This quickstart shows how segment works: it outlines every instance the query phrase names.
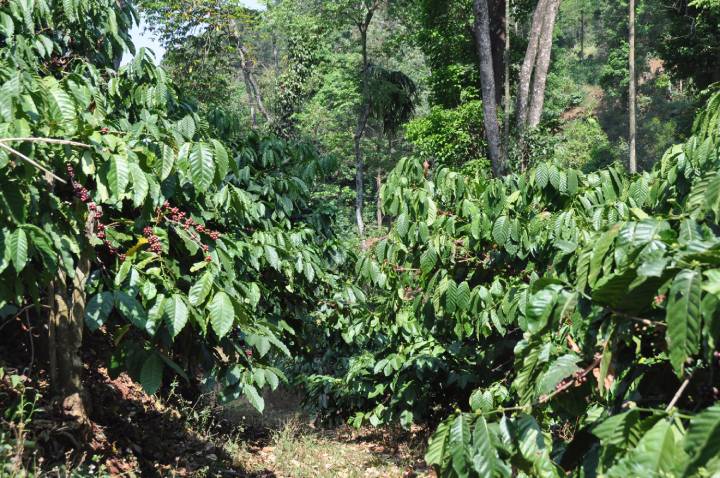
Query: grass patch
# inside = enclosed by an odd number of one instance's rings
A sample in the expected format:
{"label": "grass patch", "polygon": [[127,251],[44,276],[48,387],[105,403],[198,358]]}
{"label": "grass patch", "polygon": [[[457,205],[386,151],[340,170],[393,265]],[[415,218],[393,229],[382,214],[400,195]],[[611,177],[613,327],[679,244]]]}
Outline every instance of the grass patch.
{"label": "grass patch", "polygon": [[271,433],[269,441],[266,446],[248,447],[237,453],[238,465],[261,476],[263,472],[272,472],[278,477],[307,478],[324,478],[397,477],[430,476],[423,465],[419,455],[421,440],[415,446],[410,442],[395,441],[389,434],[376,431],[355,431],[346,427],[330,430],[316,430],[296,418],[289,421],[283,426]]}

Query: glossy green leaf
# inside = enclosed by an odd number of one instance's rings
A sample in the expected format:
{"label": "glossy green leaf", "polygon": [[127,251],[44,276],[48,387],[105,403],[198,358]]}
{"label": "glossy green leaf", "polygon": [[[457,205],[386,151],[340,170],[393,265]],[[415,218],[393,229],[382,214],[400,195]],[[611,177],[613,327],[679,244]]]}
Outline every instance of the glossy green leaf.
{"label": "glossy green leaf", "polygon": [[202,305],[213,287],[213,273],[207,270],[191,287],[188,296],[190,304],[194,306]]}
{"label": "glossy green leaf", "polygon": [[691,357],[699,351],[700,341],[701,311],[701,276],[699,272],[691,270],[681,270],[673,281],[669,294],[666,317],[667,325],[667,338],[670,360],[678,377],[683,375],[686,360]]}
{"label": "glossy green leaf", "polygon": [[19,228],[9,235],[6,242],[9,258],[16,272],[21,272],[25,267],[28,260],[28,241],[26,233],[22,228]]}
{"label": "glossy green leaf", "polygon": [[235,320],[235,316],[233,306],[231,301],[226,292],[218,291],[208,305],[210,323],[214,331],[219,338],[225,337],[230,331]]}
{"label": "glossy green leaf", "polygon": [[162,359],[155,353],[150,353],[148,357],[144,362],[140,374],[140,382],[145,392],[151,395],[155,394],[159,389],[162,383],[164,363]]}
{"label": "glossy green leaf", "polygon": [[166,299],[163,306],[163,317],[166,323],[171,336],[174,338],[181,332],[186,325],[188,320],[188,310],[184,300],[180,295],[175,294]]}
{"label": "glossy green leaf", "polygon": [[213,151],[209,145],[202,142],[193,145],[189,154],[189,165],[193,183],[198,192],[205,192],[212,184],[215,173],[215,167]]}
{"label": "glossy green leaf", "polygon": [[114,306],[114,297],[112,293],[107,291],[93,295],[86,305],[84,318],[86,326],[92,331],[95,331],[103,325],[109,316]]}

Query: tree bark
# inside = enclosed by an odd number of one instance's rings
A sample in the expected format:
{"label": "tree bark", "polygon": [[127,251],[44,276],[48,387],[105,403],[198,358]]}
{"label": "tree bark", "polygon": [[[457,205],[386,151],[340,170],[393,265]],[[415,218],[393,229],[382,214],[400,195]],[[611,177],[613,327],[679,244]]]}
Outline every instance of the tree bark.
{"label": "tree bark", "polygon": [[379,169],[376,176],[376,216],[377,226],[378,230],[382,230],[383,222],[383,217],[381,201],[381,197],[382,177],[381,172]]}
{"label": "tree bark", "polygon": [[507,35],[506,23],[507,17],[506,0],[489,0],[490,33],[490,37],[492,48],[493,66],[493,70],[495,85],[495,91],[496,103],[501,104],[503,97],[503,86],[505,79],[506,63],[505,50]]}
{"label": "tree bark", "polygon": [[252,60],[248,60],[246,51],[239,39],[236,44],[240,59],[240,66],[246,88],[251,110],[251,118],[254,127],[256,124],[255,109],[260,112],[268,123],[272,123],[272,118],[264,104],[259,86],[253,72],[254,65]]}
{"label": "tree bark", "polygon": [[490,35],[488,0],[475,0],[474,3],[476,47],[479,59],[485,131],[488,144],[488,150],[494,175],[499,176],[503,174],[505,168],[502,160],[500,146],[500,133],[497,115],[497,106],[495,94],[495,85],[493,67],[492,51]]}
{"label": "tree bark", "polygon": [[580,60],[584,60],[584,50],[585,28],[584,9],[581,9],[581,15],[580,38]]}
{"label": "tree bark", "polygon": [[90,270],[90,260],[85,256],[80,259],[74,271],[74,276],[70,281],[64,270],[60,269],[57,276],[50,286],[48,296],[50,308],[49,323],[49,356],[51,385],[54,393],[60,399],[63,410],[67,416],[72,417],[79,425],[84,426],[89,423],[88,412],[89,403],[82,382],[83,363],[80,354],[82,342],[86,301],[85,286]]}
{"label": "tree bark", "polygon": [[246,92],[250,111],[251,122],[253,129],[257,128],[258,122],[257,124],[256,104],[254,95],[252,93],[252,88],[244,69],[242,73],[244,83],[246,88]]}
{"label": "tree bark", "polygon": [[360,238],[364,239],[365,226],[363,216],[364,194],[364,159],[362,153],[361,143],[369,115],[369,106],[366,102],[361,108],[357,126],[354,136],[354,149],[356,165],[356,203],[355,208],[356,222]]}
{"label": "tree bark", "polygon": [[366,14],[362,22],[357,24],[361,39],[362,59],[362,102],[354,135],[354,150],[356,166],[356,205],[355,209],[356,221],[360,238],[364,239],[365,227],[363,216],[364,196],[364,162],[361,145],[367,125],[370,113],[369,61],[367,47],[367,33],[376,9],[380,6],[376,1],[372,6],[368,7]]}
{"label": "tree bark", "polygon": [[633,174],[637,172],[636,155],[636,83],[635,60],[635,0],[629,0],[629,75],[630,77],[629,86],[629,171]]}
{"label": "tree bark", "polygon": [[531,128],[538,126],[542,115],[544,103],[545,90],[552,49],[554,27],[557,14],[559,8],[560,0],[549,0],[544,18],[542,32],[539,40],[537,58],[532,88],[532,95],[529,108],[527,125]]}
{"label": "tree bark", "polygon": [[510,0],[505,0],[505,37],[504,60],[504,123],[503,162],[507,165],[509,160],[508,155],[510,131],[511,100],[510,97],[510,69],[509,65],[510,59],[509,57],[510,53]]}
{"label": "tree bark", "polygon": [[529,35],[528,44],[520,71],[518,82],[518,93],[516,115],[517,113],[517,126],[520,131],[524,130],[527,124],[529,101],[529,97],[532,75],[536,60],[541,33],[547,5],[549,0],[539,0],[534,12]]}

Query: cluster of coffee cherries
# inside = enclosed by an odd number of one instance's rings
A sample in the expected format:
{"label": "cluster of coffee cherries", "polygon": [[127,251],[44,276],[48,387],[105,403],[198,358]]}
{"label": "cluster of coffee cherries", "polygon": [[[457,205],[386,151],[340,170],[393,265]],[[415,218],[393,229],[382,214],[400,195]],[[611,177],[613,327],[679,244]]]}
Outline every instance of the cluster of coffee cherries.
{"label": "cluster of coffee cherries", "polygon": [[96,236],[103,241],[111,255],[116,255],[121,262],[126,259],[126,255],[118,251],[106,237],[106,231],[108,226],[101,221],[103,215],[102,211],[91,198],[89,191],[77,181],[72,165],[67,164],[66,169],[71,181],[74,194],[79,200],[86,204],[95,221],[97,231]]}
{"label": "cluster of coffee cherries", "polygon": [[149,244],[149,250],[154,253],[158,254],[162,254],[162,245],[159,237],[155,234],[153,228],[150,226],[148,226],[143,229],[143,235],[147,240]]}
{"label": "cluster of coffee cherries", "polygon": [[[165,201],[161,208],[156,211],[158,217],[163,218],[167,221],[175,224],[187,232],[190,238],[200,246],[205,254],[205,262],[211,262],[213,258],[208,254],[209,246],[201,241],[201,234],[207,235],[211,240],[216,241],[221,236],[218,231],[208,229],[203,225],[198,223],[185,212],[176,207],[171,206],[169,202]],[[151,244],[151,251],[153,242],[148,239]]]}

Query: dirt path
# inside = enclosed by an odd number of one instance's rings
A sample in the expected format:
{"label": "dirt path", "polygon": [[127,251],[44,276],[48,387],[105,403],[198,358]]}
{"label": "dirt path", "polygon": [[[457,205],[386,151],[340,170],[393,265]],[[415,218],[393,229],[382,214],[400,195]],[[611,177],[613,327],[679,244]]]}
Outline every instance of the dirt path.
{"label": "dirt path", "polygon": [[235,454],[237,465],[253,476],[260,477],[294,478],[426,477],[435,476],[427,469],[421,457],[427,437],[420,429],[410,431],[369,429],[357,430],[344,426],[329,429],[320,429],[313,426],[310,419],[300,412],[299,398],[286,391],[265,395],[266,409],[262,416],[258,414],[246,403],[236,402],[225,408],[229,421],[238,423],[247,428],[246,437],[256,434],[256,439],[247,438],[243,446]]}
{"label": "dirt path", "polygon": [[422,462],[407,443],[399,443],[388,435],[381,432],[362,431],[358,432],[342,428],[330,430],[313,430],[296,421],[288,423],[280,429],[273,431],[268,441],[259,441],[248,444],[236,454],[238,465],[253,476],[259,477],[298,478],[337,478],[386,477],[390,478],[432,476]]}
{"label": "dirt path", "polygon": [[[102,478],[168,477],[217,478],[231,477],[284,478],[428,477],[433,476],[421,460],[428,437],[420,430],[407,431],[380,429],[353,430],[346,426],[327,429],[314,427],[310,418],[302,413],[299,398],[286,390],[266,395],[266,411],[261,416],[248,403],[236,402],[218,408],[209,395],[196,402],[187,401],[175,386],[165,392],[165,399],[147,395],[140,386],[124,373],[112,380],[104,367],[100,365],[86,369],[86,386],[93,404],[90,430],[82,430],[71,427],[50,401],[41,400],[32,419],[24,421],[19,443],[27,442],[27,446],[3,449],[0,439],[0,465],[10,459],[15,472],[10,475],[24,478],[39,476],[83,476]],[[45,387],[28,382],[44,396],[49,396]],[[0,398],[10,393],[0,380]]]}

